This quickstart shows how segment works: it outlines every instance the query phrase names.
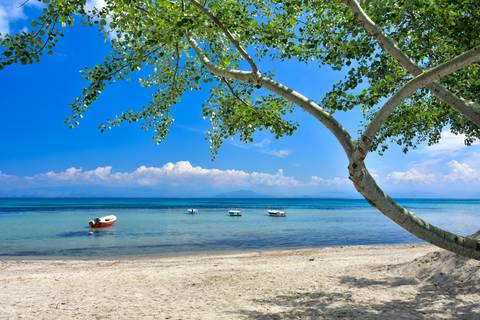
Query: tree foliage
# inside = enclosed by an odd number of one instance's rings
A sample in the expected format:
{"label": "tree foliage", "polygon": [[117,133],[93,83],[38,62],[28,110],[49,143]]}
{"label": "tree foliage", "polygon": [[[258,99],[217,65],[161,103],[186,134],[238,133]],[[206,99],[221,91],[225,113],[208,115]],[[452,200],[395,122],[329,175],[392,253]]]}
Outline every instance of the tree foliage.
{"label": "tree foliage", "polygon": [[[83,77],[90,83],[72,104],[72,116],[67,120],[71,127],[76,126],[90,105],[96,100],[107,85],[126,78],[132,73],[143,68],[151,74],[140,84],[156,88],[150,103],[139,110],[131,110],[118,115],[100,126],[101,131],[119,125],[123,122],[142,122],[142,127],[154,130],[154,140],[158,143],[165,137],[173,120],[169,109],[177,103],[185,92],[192,90],[209,90],[210,96],[203,106],[203,114],[213,123],[209,138],[212,144],[212,150],[216,152],[224,139],[237,134],[246,142],[251,141],[253,133],[258,129],[267,129],[277,137],[292,134],[298,125],[284,117],[293,110],[291,104],[283,99],[266,94],[251,84],[240,83],[215,76],[206,71],[193,54],[187,40],[187,34],[191,34],[201,42],[208,57],[221,67],[236,68],[242,63],[243,58],[211,19],[204,15],[189,1],[147,1],[107,0],[105,7],[88,10],[84,0],[44,0],[43,14],[31,24],[31,31],[5,36],[1,39],[2,56],[0,68],[19,62],[25,64],[38,62],[43,53],[51,53],[66,27],[78,23],[97,27],[100,31],[111,35],[111,53],[103,62],[83,70]],[[412,78],[356,21],[351,11],[340,1],[299,1],[211,0],[206,3],[210,12],[236,35],[237,40],[257,58],[269,58],[283,60],[295,59],[308,64],[328,65],[335,70],[343,70],[345,78],[334,84],[320,103],[327,110],[335,112],[361,108],[367,120],[372,118],[379,105]],[[403,1],[383,0],[379,1],[363,1],[366,11],[398,45],[404,51],[423,68],[428,69],[480,43],[480,11],[477,1]],[[466,134],[468,145],[480,136],[478,127],[423,88],[402,103],[376,137],[372,147],[384,152],[391,140],[402,146],[405,151],[424,141],[430,144],[438,142],[443,127],[450,127],[453,132]],[[466,99],[476,100],[480,87],[480,66],[475,64],[441,80],[443,85]]]}

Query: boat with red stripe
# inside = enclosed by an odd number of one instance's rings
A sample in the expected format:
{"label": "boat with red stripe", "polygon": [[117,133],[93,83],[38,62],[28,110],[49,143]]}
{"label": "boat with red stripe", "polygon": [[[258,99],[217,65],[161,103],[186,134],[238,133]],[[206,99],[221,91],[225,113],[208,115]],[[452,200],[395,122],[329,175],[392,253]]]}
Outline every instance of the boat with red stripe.
{"label": "boat with red stripe", "polygon": [[109,227],[115,224],[117,217],[114,215],[107,215],[109,216],[98,217],[94,219],[89,221],[88,223],[91,228],[102,228]]}

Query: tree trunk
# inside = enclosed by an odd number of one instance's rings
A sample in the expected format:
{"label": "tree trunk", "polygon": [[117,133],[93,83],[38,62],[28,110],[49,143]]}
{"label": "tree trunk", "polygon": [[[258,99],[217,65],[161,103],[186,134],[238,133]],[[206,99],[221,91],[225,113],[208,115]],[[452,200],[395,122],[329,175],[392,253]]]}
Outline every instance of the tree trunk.
{"label": "tree trunk", "polygon": [[421,219],[411,212],[401,206],[386,194],[382,190],[368,171],[363,161],[351,162],[349,166],[350,178],[358,192],[362,194],[369,203],[400,226],[415,236],[439,247],[463,256],[475,259],[480,261],[480,241],[472,238],[459,236],[434,226]]}
{"label": "tree trunk", "polygon": [[[245,82],[254,83],[292,102],[311,114],[328,128],[341,144],[350,162],[349,168],[350,178],[359,192],[376,208],[399,225],[412,234],[439,247],[463,256],[480,260],[480,241],[466,237],[459,236],[431,225],[417,217],[413,213],[402,207],[382,191],[368,171],[365,166],[364,159],[368,148],[368,142],[364,149],[352,141],[350,134],[340,124],[334,117],[311,99],[288,87],[267,77],[249,71],[235,70],[220,67],[211,62],[193,37],[189,35],[188,40],[201,62],[209,71],[218,76]],[[458,58],[461,63],[478,61],[480,54],[480,46],[475,48],[441,65],[434,71],[429,71],[414,79],[416,81],[422,81],[443,70],[454,71],[450,68],[452,63],[457,66]],[[382,123],[382,117],[375,125]],[[372,137],[377,131],[374,127]],[[369,136],[362,135],[369,139]],[[421,83],[425,85],[429,83]]]}

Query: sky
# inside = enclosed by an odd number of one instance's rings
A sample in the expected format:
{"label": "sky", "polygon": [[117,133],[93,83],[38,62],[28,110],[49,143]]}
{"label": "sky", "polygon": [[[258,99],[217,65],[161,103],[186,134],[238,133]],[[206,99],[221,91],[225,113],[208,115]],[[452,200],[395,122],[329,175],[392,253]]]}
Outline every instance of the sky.
{"label": "sky", "polygon": [[[142,130],[136,125],[125,125],[101,134],[97,128],[100,123],[124,110],[137,109],[149,101],[152,92],[139,86],[136,78],[109,86],[88,112],[78,128],[70,129],[64,123],[70,112],[69,105],[87,83],[80,78],[79,70],[100,62],[109,52],[108,39],[93,29],[77,26],[67,29],[53,56],[45,57],[40,63],[26,66],[14,65],[0,72],[0,104],[2,115],[0,119],[0,196],[7,197],[33,196],[58,197],[104,196],[165,197],[195,197],[212,196],[238,190],[250,190],[266,196],[317,197],[335,197],[344,198],[359,197],[347,177],[347,160],[339,144],[321,124],[303,111],[297,109],[291,117],[301,124],[294,136],[277,140],[269,134],[256,134],[254,143],[244,144],[235,139],[226,142],[215,161],[211,162],[208,141],[204,138],[210,124],[201,117],[201,103],[207,97],[205,92],[189,93],[173,110],[175,121],[167,139],[158,146],[154,144],[149,133]],[[480,148],[476,145],[465,147],[462,136],[455,136],[445,129],[440,143],[432,147],[422,146],[405,156],[395,145],[383,156],[371,153],[366,160],[368,166],[384,189],[396,197],[435,197],[464,198],[480,196]],[[262,61],[261,70],[276,70],[275,79],[314,99],[320,100],[334,82],[342,77],[342,73],[312,64],[269,62]],[[39,13],[39,7],[33,2],[18,8],[19,0],[0,0],[0,34],[28,29],[31,17]],[[353,135],[358,132],[361,115],[355,111],[335,115]],[[101,1],[96,0],[90,5],[100,5]]]}

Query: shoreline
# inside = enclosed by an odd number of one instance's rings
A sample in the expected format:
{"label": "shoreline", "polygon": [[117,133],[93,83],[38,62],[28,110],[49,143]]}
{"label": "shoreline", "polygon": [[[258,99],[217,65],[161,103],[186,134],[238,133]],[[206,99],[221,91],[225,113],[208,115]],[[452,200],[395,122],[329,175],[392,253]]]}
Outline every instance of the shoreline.
{"label": "shoreline", "polygon": [[5,261],[75,261],[105,261],[152,260],[174,258],[210,257],[217,257],[245,255],[260,254],[297,252],[308,251],[314,251],[330,249],[357,248],[382,248],[387,247],[396,248],[407,247],[432,246],[428,243],[420,240],[418,242],[404,243],[367,244],[349,245],[332,245],[312,247],[296,247],[274,248],[256,249],[246,250],[242,249],[236,250],[222,250],[200,251],[188,251],[176,253],[169,252],[162,254],[157,254],[105,256],[104,257],[98,256],[87,257],[73,256],[0,256],[0,262]]}
{"label": "shoreline", "polygon": [[[278,250],[243,253],[169,257],[150,257],[104,260],[0,260],[0,318],[13,319],[132,319],[330,319],[334,318],[353,319],[425,319],[429,318],[444,319],[458,318],[475,319],[480,317],[480,290],[468,290],[467,285],[479,280],[478,275],[463,282],[445,282],[442,288],[436,286],[437,280],[419,278],[416,268],[426,266],[422,259],[437,254],[437,248],[427,244],[327,247],[312,249]],[[450,272],[441,270],[449,276]]]}

